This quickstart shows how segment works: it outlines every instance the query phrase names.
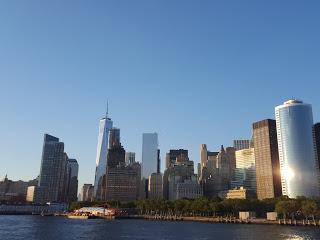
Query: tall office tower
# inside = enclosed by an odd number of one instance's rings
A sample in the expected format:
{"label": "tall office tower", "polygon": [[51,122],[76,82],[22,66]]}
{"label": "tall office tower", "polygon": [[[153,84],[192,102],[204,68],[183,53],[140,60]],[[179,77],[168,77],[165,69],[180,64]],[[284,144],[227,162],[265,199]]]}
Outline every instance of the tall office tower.
{"label": "tall office tower", "polygon": [[107,168],[114,168],[118,166],[119,165],[125,165],[125,151],[123,147],[120,142],[120,129],[116,128],[112,128],[110,131],[110,140],[108,152],[107,157]]}
{"label": "tall office tower", "polygon": [[157,172],[158,152],[158,137],[157,133],[145,133],[143,134],[142,153],[142,177],[146,179],[153,173]]}
{"label": "tall office tower", "polygon": [[281,180],[279,158],[276,125],[276,121],[271,119],[267,119],[253,123],[253,132],[254,150],[256,171],[257,189],[257,198],[260,200],[269,198],[273,198],[281,196],[282,191],[281,186]]}
{"label": "tall office tower", "polygon": [[275,110],[278,142],[282,190],[282,194],[294,199],[298,196],[304,196],[308,197],[319,196],[319,177],[315,143],[313,132],[313,121],[312,108],[310,104],[306,104],[301,101],[295,100],[290,100],[281,105],[276,107]]}
{"label": "tall office tower", "polygon": [[78,189],[78,171],[79,167],[78,163],[76,159],[68,159],[66,169],[67,167],[66,176],[66,201],[69,202],[73,202],[77,201]]}
{"label": "tall office tower", "polygon": [[126,152],[125,155],[125,161],[126,165],[129,165],[134,163],[135,161],[135,153],[133,152]]}
{"label": "tall office tower", "polygon": [[120,129],[118,128],[111,128],[109,132],[109,147],[108,147],[109,149],[112,148],[120,146]]}
{"label": "tall office tower", "polygon": [[139,163],[135,162],[129,165],[125,165],[125,151],[121,144],[120,139],[120,130],[114,128],[110,130],[110,147],[108,150],[108,160],[107,165],[105,186],[103,188],[104,200],[111,201],[132,201],[137,200],[139,194],[141,174],[141,167]]}
{"label": "tall office tower", "polygon": [[235,174],[232,182],[231,183],[231,187],[234,188],[239,187],[243,187],[248,190],[252,192],[256,193],[256,180],[255,161],[254,149],[249,147],[249,149],[245,149],[239,150],[235,152],[236,160],[236,165]]}
{"label": "tall office tower", "polygon": [[320,123],[316,123],[315,125],[314,123],[314,133],[316,148],[317,152],[318,168],[320,168]]}
{"label": "tall office tower", "polygon": [[157,160],[157,173],[160,173],[161,171],[161,160],[160,153],[160,149],[158,149],[157,154],[158,154],[157,157],[158,155]]}
{"label": "tall office tower", "polygon": [[233,142],[233,146],[237,152],[238,149],[239,150],[246,149],[250,148],[250,140],[234,140]]}
{"label": "tall office tower", "polygon": [[45,134],[43,147],[40,173],[36,201],[40,203],[51,202],[64,202],[64,189],[65,171],[66,161],[65,163],[64,142],[59,142],[59,138],[57,138],[48,134]]}
{"label": "tall office tower", "polygon": [[94,199],[98,200],[102,200],[102,185],[104,184],[106,171],[107,163],[107,155],[109,139],[109,132],[113,125],[113,123],[109,117],[108,119],[107,112],[106,117],[100,119],[99,127],[98,142],[97,147],[96,164],[96,168],[94,186],[94,190],[93,195]]}

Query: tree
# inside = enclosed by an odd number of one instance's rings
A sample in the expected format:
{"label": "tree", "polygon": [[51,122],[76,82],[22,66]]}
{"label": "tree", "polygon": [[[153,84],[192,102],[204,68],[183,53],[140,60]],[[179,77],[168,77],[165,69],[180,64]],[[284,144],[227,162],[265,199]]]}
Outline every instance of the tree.
{"label": "tree", "polygon": [[308,199],[307,200],[303,200],[301,204],[301,211],[305,217],[306,219],[307,220],[309,216],[313,216],[312,217],[314,221],[314,216],[317,212],[318,209],[317,204],[314,200]]}

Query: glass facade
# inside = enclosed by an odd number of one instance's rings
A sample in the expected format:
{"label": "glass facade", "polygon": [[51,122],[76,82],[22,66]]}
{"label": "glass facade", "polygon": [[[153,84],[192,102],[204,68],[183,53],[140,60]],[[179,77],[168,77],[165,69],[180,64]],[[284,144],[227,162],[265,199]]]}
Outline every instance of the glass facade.
{"label": "glass facade", "polygon": [[142,177],[146,179],[148,179],[151,174],[157,172],[158,152],[158,137],[157,133],[145,133],[143,134],[142,155]]}
{"label": "glass facade", "polygon": [[308,197],[319,196],[318,171],[316,161],[316,152],[313,131],[313,121],[312,108],[310,104],[305,104],[301,101],[294,100],[290,100],[275,108],[277,132],[281,176],[282,190],[282,194],[294,199],[298,196],[304,196]]}
{"label": "glass facade", "polygon": [[107,164],[107,160],[108,142],[109,132],[113,125],[113,123],[110,118],[101,118],[99,125],[99,131],[97,148],[96,163],[95,181],[94,184],[94,198],[98,200],[102,200],[102,191],[103,179],[105,179],[106,170]]}
{"label": "glass facade", "polygon": [[234,178],[231,182],[231,187],[234,188],[241,187],[245,187],[245,189],[250,190],[253,192],[256,192],[256,176],[255,161],[254,148],[248,148],[250,149],[245,149],[239,150],[235,152],[236,160],[236,168],[234,172]]}

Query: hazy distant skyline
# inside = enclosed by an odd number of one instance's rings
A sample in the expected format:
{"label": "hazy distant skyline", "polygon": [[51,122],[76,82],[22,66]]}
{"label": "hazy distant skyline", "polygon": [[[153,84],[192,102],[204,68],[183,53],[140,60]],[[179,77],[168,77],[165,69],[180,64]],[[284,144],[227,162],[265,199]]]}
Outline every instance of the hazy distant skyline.
{"label": "hazy distant skyline", "polygon": [[65,149],[70,158],[76,158],[79,163],[79,181],[81,185],[94,182],[96,149],[98,134],[99,119],[105,115],[107,100],[109,100],[109,114],[115,126],[121,129],[121,140],[125,149],[136,153],[136,159],[141,162],[142,134],[146,132],[157,132],[161,151],[162,172],[164,168],[165,154],[169,149],[188,148],[191,161],[199,162],[199,145],[206,143],[209,151],[218,151],[221,144],[232,145],[232,139],[249,139],[252,133],[251,126],[253,122],[267,118],[274,118],[274,107],[293,97],[313,105],[314,122],[320,120],[319,70],[320,62],[319,1],[313,1],[227,1],[115,1],[13,1],[1,2],[0,15],[0,147],[0,178],[7,173],[10,179],[30,180],[39,174],[44,132],[59,137],[65,144]]}

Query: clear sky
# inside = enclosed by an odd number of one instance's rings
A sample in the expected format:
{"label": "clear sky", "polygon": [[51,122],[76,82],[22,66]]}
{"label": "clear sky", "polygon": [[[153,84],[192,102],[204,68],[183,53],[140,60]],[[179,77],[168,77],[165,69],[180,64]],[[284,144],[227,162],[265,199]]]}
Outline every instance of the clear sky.
{"label": "clear sky", "polygon": [[313,104],[314,119],[319,121],[320,101],[320,1],[207,1],[171,0],[121,1],[66,1],[33,1],[3,0],[0,7],[0,177],[7,173],[10,179],[32,179],[39,174],[43,134],[48,133],[55,135],[65,142],[65,149],[69,156],[78,160],[80,167],[80,183],[93,183],[99,119],[105,115],[107,98],[109,100],[110,114],[115,126],[121,128],[121,140],[126,150],[137,152],[137,160],[141,159],[142,132],[158,132],[162,159],[164,164],[165,154],[170,148],[188,148],[192,160],[199,162],[199,144],[206,143],[210,151],[218,150],[221,144],[231,145],[234,138],[250,138],[252,122],[266,118],[274,118],[274,107],[288,98],[294,97]]}

